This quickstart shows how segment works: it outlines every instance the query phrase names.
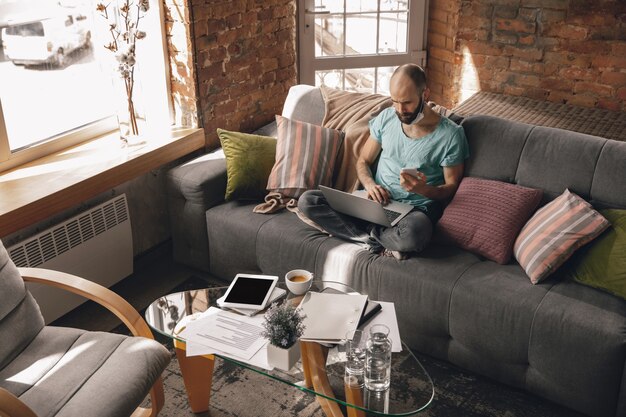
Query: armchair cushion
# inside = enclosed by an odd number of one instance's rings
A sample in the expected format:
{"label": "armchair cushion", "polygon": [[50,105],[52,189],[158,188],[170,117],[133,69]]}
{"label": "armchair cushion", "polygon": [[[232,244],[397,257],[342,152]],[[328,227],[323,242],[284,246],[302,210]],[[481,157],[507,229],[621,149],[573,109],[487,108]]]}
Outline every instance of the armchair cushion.
{"label": "armchair cushion", "polygon": [[0,243],[0,334],[2,342],[0,344],[0,369],[12,360],[37,334],[44,327],[44,321],[38,306],[31,294],[27,292],[23,281],[15,265],[10,259],[5,247]]}
{"label": "armchair cushion", "polygon": [[40,416],[68,417],[73,416],[129,416],[148,393],[154,381],[166,367],[170,359],[169,351],[155,341],[139,337],[129,337],[112,333],[92,332],[70,328],[44,327],[26,349],[19,354],[10,364],[0,371],[0,386],[17,396]]}

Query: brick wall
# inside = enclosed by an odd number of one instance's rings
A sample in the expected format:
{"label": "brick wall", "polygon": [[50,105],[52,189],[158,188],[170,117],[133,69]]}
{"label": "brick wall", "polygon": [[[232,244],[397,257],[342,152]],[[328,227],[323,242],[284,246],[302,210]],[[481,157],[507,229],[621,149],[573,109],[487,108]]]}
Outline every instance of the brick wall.
{"label": "brick wall", "polygon": [[[584,106],[626,111],[626,1],[616,0],[430,0],[428,39],[428,76],[433,100],[452,108],[475,91],[484,90]],[[208,148],[218,145],[215,133],[216,127],[249,132],[272,120],[274,115],[280,112],[289,87],[296,83],[296,35],[295,0],[165,0],[173,95],[177,122],[192,127],[199,117],[206,130]]]}
{"label": "brick wall", "polygon": [[432,0],[429,27],[429,75],[436,98],[446,106],[453,106],[466,96],[477,90],[490,91],[588,107],[595,107],[626,112],[626,2],[618,0]]}
{"label": "brick wall", "polygon": [[171,96],[174,113],[174,117],[176,125],[187,127],[198,127],[198,100],[196,88],[196,76],[194,63],[193,44],[191,36],[191,11],[189,5],[189,0],[164,0],[166,42],[168,47],[169,61]]}
{"label": "brick wall", "polygon": [[427,48],[428,53],[427,66],[428,83],[431,91],[431,100],[450,108],[454,107],[459,100],[459,95],[456,89],[459,85],[461,56],[456,53],[457,32],[460,13],[461,0],[431,0],[429,4],[429,18],[427,39],[428,43]]}
{"label": "brick wall", "polygon": [[197,73],[199,111],[207,137],[207,147],[212,148],[220,145],[215,132],[218,127],[230,130],[250,132],[273,120],[275,115],[280,113],[289,88],[296,83],[296,23],[295,0],[191,0],[191,11]]}

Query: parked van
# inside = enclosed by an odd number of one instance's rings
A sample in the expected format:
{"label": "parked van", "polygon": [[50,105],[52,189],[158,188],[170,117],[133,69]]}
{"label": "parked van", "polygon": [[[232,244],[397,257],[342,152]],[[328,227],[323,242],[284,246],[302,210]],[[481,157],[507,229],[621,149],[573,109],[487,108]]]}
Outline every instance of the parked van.
{"label": "parked van", "polygon": [[90,47],[91,41],[91,32],[86,24],[86,16],[79,14],[59,14],[41,18],[21,19],[16,21],[9,20],[9,25],[2,30],[3,45],[5,57],[17,65],[28,65],[48,63],[53,63],[62,68],[67,62],[67,58],[72,51],[84,47]]}

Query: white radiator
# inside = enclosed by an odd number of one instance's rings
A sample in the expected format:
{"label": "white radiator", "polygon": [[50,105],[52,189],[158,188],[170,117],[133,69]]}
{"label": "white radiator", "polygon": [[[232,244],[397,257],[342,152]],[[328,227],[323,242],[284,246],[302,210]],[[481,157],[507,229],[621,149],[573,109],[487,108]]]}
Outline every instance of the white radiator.
{"label": "white radiator", "polygon": [[[67,272],[109,287],[133,273],[133,250],[130,218],[125,193],[115,198],[92,208],[19,243],[8,248],[9,256],[18,267],[37,267]],[[84,298],[65,291],[40,284],[27,283],[28,288],[38,302],[46,323],[53,321],[84,302]]]}

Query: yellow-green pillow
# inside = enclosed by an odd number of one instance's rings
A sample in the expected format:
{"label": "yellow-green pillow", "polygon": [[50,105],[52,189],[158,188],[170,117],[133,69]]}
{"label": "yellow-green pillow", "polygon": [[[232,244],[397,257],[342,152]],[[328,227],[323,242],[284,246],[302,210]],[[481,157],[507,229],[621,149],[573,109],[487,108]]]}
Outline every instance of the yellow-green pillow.
{"label": "yellow-green pillow", "polygon": [[626,299],[626,210],[609,209],[599,211],[613,225],[579,254],[575,254],[570,270],[570,275],[578,282],[607,291],[622,298]]}
{"label": "yellow-green pillow", "polygon": [[276,146],[276,139],[271,137],[229,131],[217,128],[217,133],[224,151],[227,170],[227,184],[225,196],[225,200],[262,200],[267,193],[266,188],[269,175],[275,162]]}

